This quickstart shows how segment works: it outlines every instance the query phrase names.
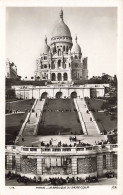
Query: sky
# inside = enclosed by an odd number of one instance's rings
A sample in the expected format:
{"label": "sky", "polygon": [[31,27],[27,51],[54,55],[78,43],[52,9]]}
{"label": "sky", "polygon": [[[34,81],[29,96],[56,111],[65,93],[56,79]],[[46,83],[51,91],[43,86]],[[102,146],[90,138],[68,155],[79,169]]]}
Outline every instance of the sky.
{"label": "sky", "polygon": [[[74,44],[75,36],[76,34],[78,38],[78,43],[81,47],[83,57],[88,57],[88,65],[89,77],[96,76],[100,76],[105,73],[112,75],[117,74],[117,12],[117,8],[113,7],[75,7],[62,7],[64,14],[64,21],[70,29]],[[52,31],[56,23],[59,19],[59,13],[61,9],[60,7],[7,7],[6,12],[6,58],[9,58],[10,62],[14,62],[17,66],[18,70],[18,74],[23,78],[27,77],[29,79],[34,76],[34,72],[36,68],[36,59],[40,57],[40,54],[44,40],[46,34],[48,41],[49,45],[52,35]]]}

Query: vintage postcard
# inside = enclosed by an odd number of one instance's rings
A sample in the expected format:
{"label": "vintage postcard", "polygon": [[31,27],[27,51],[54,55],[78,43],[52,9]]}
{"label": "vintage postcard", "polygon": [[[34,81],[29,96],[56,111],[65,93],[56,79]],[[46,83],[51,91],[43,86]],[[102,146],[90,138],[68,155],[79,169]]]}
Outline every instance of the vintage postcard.
{"label": "vintage postcard", "polygon": [[4,64],[2,64],[3,71],[1,75],[1,89],[5,91],[5,95],[2,102],[3,116],[5,119],[5,124],[1,127],[3,134],[1,143],[3,149],[1,155],[4,155],[2,163],[2,188],[5,194],[23,194],[27,193],[34,194],[41,194],[59,193],[72,194],[76,193],[93,194],[99,193],[110,194],[122,194],[121,178],[122,164],[122,140],[121,133],[120,118],[118,114],[121,94],[119,85],[121,81],[119,74],[122,70],[120,66],[121,61],[120,55],[121,31],[120,24],[121,12],[120,1],[112,1],[109,5],[107,0],[104,4],[90,4],[78,2],[76,6],[72,0],[69,4],[53,2],[36,2],[19,2],[5,1],[1,5],[2,27],[3,31],[2,40],[4,51],[1,56]]}

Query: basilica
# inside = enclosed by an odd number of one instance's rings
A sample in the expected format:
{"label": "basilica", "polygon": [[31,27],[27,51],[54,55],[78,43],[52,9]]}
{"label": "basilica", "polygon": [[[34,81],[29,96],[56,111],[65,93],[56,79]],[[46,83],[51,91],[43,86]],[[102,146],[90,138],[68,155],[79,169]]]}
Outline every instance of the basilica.
{"label": "basilica", "polygon": [[74,41],[72,41],[71,33],[69,27],[65,24],[63,16],[63,10],[61,10],[59,16],[60,16],[59,20],[53,29],[50,46],[47,42],[47,37],[45,37],[45,38],[41,53],[40,58],[36,60],[35,80],[45,80],[53,82],[51,83],[62,82],[67,83],[76,81],[81,80],[86,80],[88,79],[87,58],[88,57],[84,58],[82,56],[82,52],[81,48],[78,43],[77,36],[76,36]]}

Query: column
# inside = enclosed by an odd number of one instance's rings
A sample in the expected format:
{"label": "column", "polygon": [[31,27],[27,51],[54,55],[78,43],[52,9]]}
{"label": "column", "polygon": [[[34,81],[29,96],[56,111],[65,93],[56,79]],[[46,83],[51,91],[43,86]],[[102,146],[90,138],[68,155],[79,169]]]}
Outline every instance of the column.
{"label": "column", "polygon": [[77,173],[77,158],[76,157],[72,157],[71,161],[73,162],[71,162],[72,166],[72,175],[76,175]]}
{"label": "column", "polygon": [[12,171],[12,154],[8,154],[7,157],[7,170]]}
{"label": "column", "polygon": [[103,175],[103,155],[101,154],[97,154],[97,175],[98,177],[102,177]]}
{"label": "column", "polygon": [[64,73],[61,73],[61,81],[64,81],[64,75],[63,77]]}
{"label": "column", "polygon": [[113,158],[112,160],[112,154],[108,153],[107,155],[106,153],[106,168],[109,172],[112,168],[112,162]]}
{"label": "column", "polygon": [[37,175],[42,175],[43,173],[42,159],[41,157],[37,157]]}
{"label": "column", "polygon": [[58,73],[55,73],[55,76],[56,80],[54,81],[58,81]]}
{"label": "column", "polygon": [[21,171],[21,158],[19,154],[17,154],[15,158],[16,158],[16,173],[20,173]]}

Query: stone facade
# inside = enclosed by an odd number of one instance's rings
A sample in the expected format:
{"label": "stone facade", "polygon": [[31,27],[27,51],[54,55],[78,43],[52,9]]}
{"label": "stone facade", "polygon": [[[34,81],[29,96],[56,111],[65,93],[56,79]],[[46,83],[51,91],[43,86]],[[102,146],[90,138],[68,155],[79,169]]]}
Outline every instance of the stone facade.
{"label": "stone facade", "polygon": [[[6,155],[5,160],[6,166],[6,172],[10,171],[13,172],[19,173],[23,175],[29,176],[40,176],[45,179],[45,176],[51,176],[55,175],[62,176],[72,175],[76,176],[80,176],[83,178],[90,175],[101,177],[107,172],[110,172],[111,170],[116,172],[117,168],[117,156],[116,145],[110,145],[104,149],[102,150],[100,145],[95,147],[97,148],[93,147],[90,151],[86,148],[76,148],[72,148],[68,151],[64,152],[62,152],[63,148],[56,152],[52,150],[52,152],[49,150],[44,151],[44,149],[39,148],[35,148],[35,151],[32,151],[32,148],[28,148],[16,146],[14,150],[13,148],[14,146],[6,146]],[[18,153],[19,150],[21,150],[21,153]],[[104,163],[105,161],[105,167],[103,167]],[[101,149],[102,151],[101,153],[100,154]],[[113,163],[113,168],[112,166]]]}
{"label": "stone facade", "polygon": [[78,166],[78,174],[82,174],[83,172],[83,174],[92,173],[97,171],[97,161],[96,157],[86,156],[88,157],[83,158],[79,158],[77,164],[78,162],[77,168]]}
{"label": "stone facade", "polygon": [[38,80],[48,80],[54,82],[70,82],[80,80],[84,80],[88,79],[87,58],[82,58],[82,53],[81,48],[78,43],[77,40],[77,35],[73,44],[72,40],[71,33],[68,27],[64,22],[63,15],[63,11],[61,10],[60,15],[60,17],[59,21],[54,28],[52,34],[50,46],[49,46],[47,42],[47,38],[45,36],[45,41],[41,52],[41,56],[40,58],[36,60],[36,64],[35,79]]}
{"label": "stone facade", "polygon": [[13,63],[14,62],[10,63],[9,59],[6,59],[6,78],[10,78],[15,79],[18,77],[17,72],[17,66]]}
{"label": "stone facade", "polygon": [[33,174],[37,174],[37,159],[33,157],[34,158],[30,158],[27,156],[22,156],[21,159],[21,172],[25,174],[29,174],[29,173]]}
{"label": "stone facade", "polygon": [[70,98],[74,96],[75,97],[81,98],[85,97],[89,97],[90,99],[91,93],[90,94],[91,89],[94,89],[96,93],[95,97],[103,97],[105,93],[105,88],[103,84],[96,85],[90,84],[86,85],[75,86],[71,85],[55,85],[39,86],[33,86],[29,85],[21,86],[12,86],[13,89],[15,89],[16,97],[18,98],[27,99],[31,99],[33,98],[38,99],[45,98],[46,96],[49,98],[56,98],[59,93],[61,93],[61,98]]}

